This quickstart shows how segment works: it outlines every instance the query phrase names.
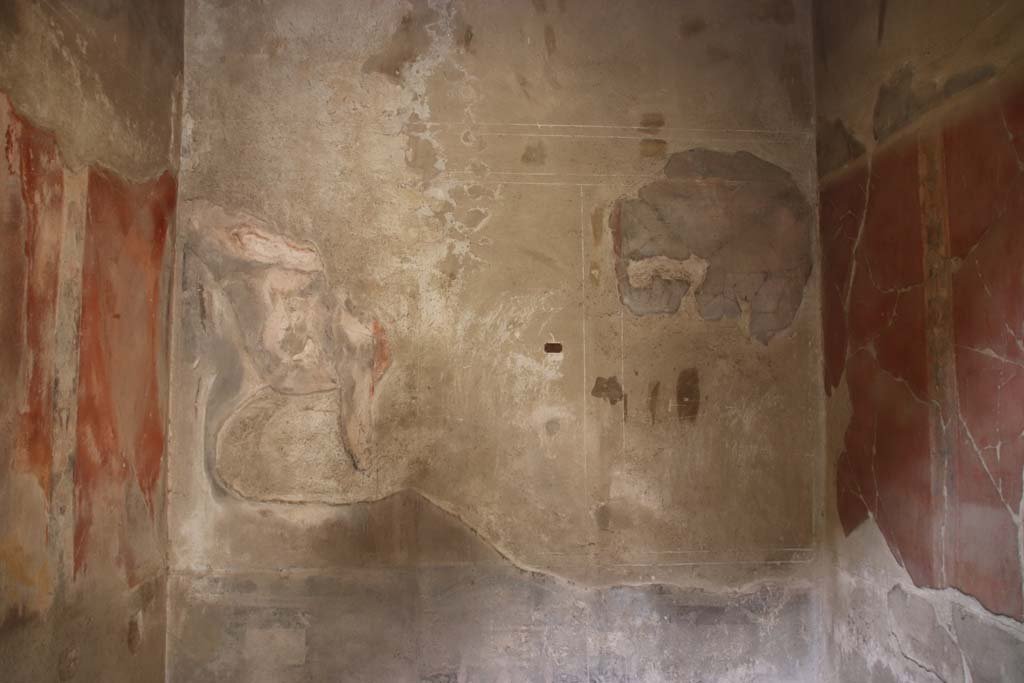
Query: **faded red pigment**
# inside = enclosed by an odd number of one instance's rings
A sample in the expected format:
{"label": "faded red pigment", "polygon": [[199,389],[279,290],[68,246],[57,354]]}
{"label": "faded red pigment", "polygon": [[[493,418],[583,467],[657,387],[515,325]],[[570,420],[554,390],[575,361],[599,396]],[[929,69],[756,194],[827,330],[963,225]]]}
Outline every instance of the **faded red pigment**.
{"label": "faded red pigment", "polygon": [[384,326],[377,320],[373,320],[372,325],[373,347],[373,354],[370,393],[371,399],[374,395],[375,389],[383,377],[391,362],[391,354],[390,345]]}
{"label": "faded red pigment", "polygon": [[[163,292],[164,255],[176,197],[176,183],[169,173],[152,182],[130,183],[109,172],[91,168],[88,179],[87,214],[83,261],[77,435],[78,453],[75,470],[75,519],[74,552],[76,574],[84,568],[96,505],[112,501],[114,505],[125,502],[126,486],[138,485],[152,515],[163,462],[165,414],[164,334],[161,322],[165,307]],[[130,579],[133,561],[130,548],[121,548],[120,555]]]}
{"label": "faded red pigment", "polygon": [[[1024,619],[1019,521],[1022,513],[1022,473],[1024,469],[1024,83],[979,100],[971,112],[956,111],[927,123],[822,183],[820,198],[825,384],[830,394],[846,376],[852,410],[837,471],[837,512],[847,534],[873,515],[894,554],[918,585],[956,588],[977,598],[988,610]],[[929,253],[948,253],[952,282],[948,305],[924,276]],[[926,244],[924,196],[938,197],[944,244]],[[928,336],[945,334],[955,372],[942,372],[932,357]],[[949,307],[950,331],[929,329],[927,310],[936,302]],[[933,175],[942,181],[925,188]]]}
{"label": "faded red pigment", "polygon": [[20,393],[17,397],[18,413],[14,465],[33,475],[48,499],[50,494],[53,459],[54,359],[60,252],[62,243],[64,212],[64,171],[54,135],[33,126],[15,112],[7,99],[2,98],[0,105],[6,108],[5,157],[0,180],[0,186],[6,189],[5,221],[17,236],[17,251],[4,258],[11,262],[13,278],[4,278],[12,288],[4,293],[13,303],[11,341],[16,347]]}

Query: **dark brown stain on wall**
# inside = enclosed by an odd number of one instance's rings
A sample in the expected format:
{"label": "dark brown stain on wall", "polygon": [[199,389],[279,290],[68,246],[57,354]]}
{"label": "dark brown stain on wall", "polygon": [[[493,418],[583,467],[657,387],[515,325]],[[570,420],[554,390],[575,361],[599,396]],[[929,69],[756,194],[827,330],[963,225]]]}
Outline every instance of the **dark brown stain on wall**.
{"label": "dark brown stain on wall", "polygon": [[532,165],[543,165],[546,161],[546,149],[543,141],[537,140],[526,145],[522,154],[521,159],[522,163]]}
{"label": "dark brown stain on wall", "polygon": [[695,421],[699,413],[701,398],[698,369],[694,368],[687,368],[680,371],[676,384],[676,408],[678,419],[686,421]]}
{"label": "dark brown stain on wall", "polygon": [[608,378],[602,377],[596,377],[594,386],[591,391],[591,396],[607,400],[611,405],[615,405],[620,401],[624,401],[624,395],[623,390],[617,378],[614,376]]}

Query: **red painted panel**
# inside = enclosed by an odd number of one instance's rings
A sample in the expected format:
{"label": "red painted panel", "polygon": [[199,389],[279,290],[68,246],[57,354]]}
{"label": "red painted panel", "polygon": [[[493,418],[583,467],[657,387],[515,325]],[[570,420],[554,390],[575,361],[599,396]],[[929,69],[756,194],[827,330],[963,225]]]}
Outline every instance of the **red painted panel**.
{"label": "red painted panel", "polygon": [[[920,201],[917,141],[884,149],[875,155],[863,233],[856,252],[847,316],[849,346],[846,373],[852,410],[837,474],[837,500],[842,527],[848,534],[871,513],[896,557],[919,585],[940,585],[939,562],[945,562],[946,582],[975,597],[992,611],[1024,618],[1020,537],[1024,458],[1024,158],[1020,155],[1024,124],[1024,87],[1019,87],[1001,102],[980,100],[977,110],[939,127],[934,138],[942,140],[940,200],[946,202],[952,272],[952,341],[954,369],[933,379],[954,384],[939,391],[948,405],[932,406],[928,403],[928,284],[923,283],[924,249]],[[823,261],[824,305],[828,311],[830,292],[845,277],[844,262],[829,251],[833,248],[823,222]],[[933,459],[948,448],[950,452],[947,505],[934,499],[945,462]],[[836,364],[828,339],[843,327],[825,314],[826,365]],[[936,553],[936,530],[948,530],[945,558]],[[930,423],[939,414],[957,415],[947,430]],[[833,221],[830,207],[822,195],[822,221]]]}
{"label": "red painted panel", "polygon": [[927,341],[927,318],[924,286],[916,285],[903,290],[898,294],[889,324],[879,330],[875,344],[879,367],[895,378],[906,382],[917,398],[925,401],[928,397],[928,370],[925,349]]}
{"label": "red painted panel", "polygon": [[55,138],[51,133],[40,130],[18,115],[5,97],[0,103],[6,109],[5,156],[0,182],[6,188],[18,187],[20,196],[9,196],[10,203],[4,210],[7,226],[18,230],[16,252],[5,257],[20,276],[12,282],[13,290],[4,293],[13,309],[10,314],[14,329],[6,330],[15,346],[18,366],[17,421],[15,464],[35,476],[44,492],[49,496],[53,454],[53,432],[56,310],[59,280],[59,265],[64,223],[64,170]]}
{"label": "red painted panel", "polygon": [[877,152],[873,159],[866,221],[861,242],[861,252],[869,265],[871,280],[880,291],[891,291],[921,283],[924,279],[924,244],[921,211],[919,197],[918,146],[914,140]]}
{"label": "red painted panel", "polygon": [[1014,517],[1021,514],[1024,462],[1024,232],[1024,177],[1015,146],[1022,122],[1022,93],[1019,88],[1002,106],[991,107],[951,125],[944,136],[950,188],[950,234],[957,255],[965,257],[953,277],[953,309],[959,430],[954,454],[950,528],[954,531],[948,569],[951,584],[975,597],[990,610],[1019,618],[1024,617],[1020,537]]}
{"label": "red painted panel", "polygon": [[1005,212],[1014,192],[1012,187],[1020,172],[1016,153],[1011,143],[1002,109],[997,105],[983,108],[946,126],[943,131],[943,145],[947,187],[951,254],[955,257],[963,257],[978,240]]}
{"label": "red painted panel", "polygon": [[[123,501],[125,486],[138,486],[153,514],[154,500],[163,462],[165,411],[164,399],[165,373],[162,317],[166,308],[162,295],[164,253],[176,194],[175,180],[168,173],[152,183],[131,184],[108,172],[91,169],[88,184],[88,211],[83,261],[82,304],[77,433],[75,560],[76,573],[86,565],[94,507],[110,491],[120,491]],[[120,553],[130,572],[131,548],[122,547]]]}
{"label": "red painted panel", "polygon": [[823,296],[822,307],[825,386],[828,393],[838,385],[844,371],[847,345],[846,303],[849,290],[854,247],[862,223],[866,196],[867,166],[861,166],[835,179],[822,188],[820,200],[820,223],[822,254],[822,276]]}
{"label": "red painted panel", "polygon": [[1024,161],[1024,80],[1017,83],[1008,93],[1003,103],[1003,110],[1006,126],[1010,134],[1019,160]]}
{"label": "red painted panel", "polygon": [[[1021,592],[1021,567],[1018,552],[1019,537],[1010,509],[1001,499],[993,483],[992,474],[964,434],[958,445],[954,468],[955,498],[951,507],[951,524],[953,531],[953,546],[948,568],[950,584],[962,591],[975,597],[989,610],[1021,619],[1024,615],[1024,603]],[[1020,450],[1017,454],[1017,474],[1020,475]]]}
{"label": "red painted panel", "polygon": [[850,356],[847,375],[853,414],[845,436],[845,449],[839,463],[839,483],[840,519],[847,534],[865,519],[867,510],[874,516],[894,555],[919,585],[935,585],[937,581],[931,534],[933,505],[929,433],[929,406],[914,396],[907,384],[895,378],[880,368],[876,359],[867,349]]}

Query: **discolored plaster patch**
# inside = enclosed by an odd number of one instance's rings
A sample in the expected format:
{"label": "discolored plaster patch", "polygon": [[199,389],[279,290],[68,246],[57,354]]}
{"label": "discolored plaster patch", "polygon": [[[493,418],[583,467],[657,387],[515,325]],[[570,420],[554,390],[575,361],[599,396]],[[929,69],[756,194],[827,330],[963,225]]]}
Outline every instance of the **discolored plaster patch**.
{"label": "discolored plaster patch", "polygon": [[843,120],[837,118],[833,120],[819,119],[816,130],[817,134],[817,155],[819,176],[823,176],[844,166],[848,163],[862,157],[866,150],[864,144],[856,138],[848,128]]}
{"label": "discolored plaster patch", "polygon": [[895,71],[879,88],[873,115],[873,129],[875,141],[882,142],[946,100],[996,75],[995,69],[990,65],[980,65],[952,75],[940,85],[937,81],[916,79],[913,66],[905,65]]}
{"label": "discolored plaster patch", "polygon": [[[641,187],[636,198],[622,198],[615,204],[610,225],[615,240],[616,270],[622,302],[636,315],[676,313],[683,297],[694,287],[699,314],[707,321],[738,317],[744,307],[750,311],[750,335],[764,344],[791,323],[800,304],[811,267],[810,238],[810,207],[788,171],[747,152],[730,154],[699,148],[673,154],[664,168],[665,180],[656,180]],[[694,264],[707,264],[696,279]]]}
{"label": "discolored plaster patch", "polygon": [[666,140],[653,138],[644,138],[639,144],[641,156],[648,157],[654,157],[658,158],[666,156],[668,145]]}
{"label": "discolored plaster patch", "polygon": [[522,163],[530,165],[541,165],[545,164],[547,156],[546,148],[542,140],[537,140],[526,145],[521,156]]}
{"label": "discolored plaster patch", "polygon": [[665,116],[660,112],[646,112],[641,117],[640,126],[652,132],[665,126]]}
{"label": "discolored plaster patch", "polygon": [[933,82],[915,83],[913,67],[904,66],[899,69],[884,83],[880,86],[873,115],[873,129],[875,140],[880,142],[886,139],[933,106],[938,98],[938,90]]}
{"label": "discolored plaster patch", "polygon": [[440,173],[438,150],[432,141],[422,135],[410,134],[407,142],[405,159],[407,166],[421,174],[424,180],[429,180]]}
{"label": "discolored plaster patch", "polygon": [[430,49],[432,38],[427,27],[439,18],[436,11],[431,8],[425,0],[415,0],[412,4],[412,9],[405,13],[387,43],[363,63],[362,69],[363,73],[377,73],[383,75],[395,84],[400,83],[406,70]]}

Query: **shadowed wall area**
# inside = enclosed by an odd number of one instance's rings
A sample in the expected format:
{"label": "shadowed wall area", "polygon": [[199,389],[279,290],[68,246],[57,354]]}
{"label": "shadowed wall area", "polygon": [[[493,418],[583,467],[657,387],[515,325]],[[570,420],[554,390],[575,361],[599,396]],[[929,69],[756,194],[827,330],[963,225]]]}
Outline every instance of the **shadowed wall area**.
{"label": "shadowed wall area", "polygon": [[0,169],[4,350],[0,371],[10,399],[0,412],[0,669],[13,681],[722,682],[1024,681],[1024,412],[1024,280],[1024,6],[1018,2],[742,0],[345,0],[190,0],[162,3],[9,1],[0,8]]}

